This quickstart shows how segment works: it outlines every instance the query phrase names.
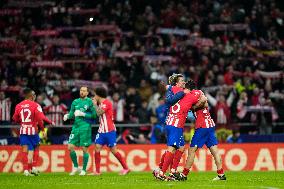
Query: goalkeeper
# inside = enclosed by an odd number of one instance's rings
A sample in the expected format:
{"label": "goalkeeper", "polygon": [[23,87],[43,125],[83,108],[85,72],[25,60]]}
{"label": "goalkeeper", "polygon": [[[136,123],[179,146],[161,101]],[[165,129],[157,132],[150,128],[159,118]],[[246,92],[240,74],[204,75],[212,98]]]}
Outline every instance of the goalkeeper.
{"label": "goalkeeper", "polygon": [[[87,97],[89,92],[87,87],[84,86],[80,88],[80,98],[76,99],[72,102],[71,109],[69,113],[64,115],[63,120],[72,119],[74,118],[74,122],[71,133],[69,137],[68,145],[68,149],[70,152],[70,156],[73,163],[73,167],[72,171],[69,175],[74,175],[77,173],[82,176],[86,175],[86,169],[89,157],[88,148],[91,144],[92,140],[91,119],[95,119],[97,115],[95,110],[91,99]],[[83,148],[83,168],[81,171],[78,167],[78,163],[77,156],[75,150],[74,151],[75,146]]]}

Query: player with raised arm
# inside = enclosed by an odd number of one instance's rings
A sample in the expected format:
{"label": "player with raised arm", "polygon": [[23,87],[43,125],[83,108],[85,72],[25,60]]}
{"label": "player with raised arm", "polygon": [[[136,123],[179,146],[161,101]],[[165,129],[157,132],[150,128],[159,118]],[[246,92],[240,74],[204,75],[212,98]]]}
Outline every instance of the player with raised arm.
{"label": "player with raised arm", "polygon": [[100,152],[103,146],[106,145],[109,147],[112,153],[117,159],[119,161],[123,168],[121,172],[120,171],[120,175],[125,175],[129,173],[130,171],[124,159],[119,152],[116,145],[116,128],[113,121],[113,109],[112,104],[107,98],[106,100],[107,94],[107,92],[105,88],[96,88],[95,91],[95,96],[93,99],[93,103],[99,117],[100,123],[100,124],[97,135],[96,134],[95,145],[95,158],[96,170],[95,175],[99,175],[101,174],[100,169],[100,163],[101,159]]}
{"label": "player with raised arm", "polygon": [[[154,176],[161,180],[172,179],[171,173],[169,178],[166,177],[165,174],[170,164],[173,163],[172,167],[176,167],[170,172],[175,172],[181,157],[182,153],[184,149],[184,145],[185,143],[183,137],[183,132],[184,126],[188,112],[194,104],[198,103],[203,103],[206,101],[206,97],[200,93],[192,91],[185,89],[184,92],[186,93],[184,97],[175,104],[176,105],[171,106],[166,122],[167,140],[167,144],[168,148],[163,158],[164,158],[162,168],[159,173]],[[178,91],[183,90],[179,87],[175,87],[172,88],[174,95]],[[175,159],[175,154],[178,149],[180,152],[180,157]]]}
{"label": "player with raised arm", "polygon": [[47,118],[45,116],[42,111],[41,107],[38,103],[34,102],[36,98],[36,95],[34,91],[28,88],[24,90],[25,100],[16,105],[15,111],[13,115],[13,119],[16,123],[20,123],[21,127],[20,128],[20,143],[22,147],[22,160],[24,168],[24,176],[28,176],[32,174],[34,175],[38,175],[38,172],[35,167],[39,156],[39,145],[40,139],[38,133],[38,129],[42,130],[44,136],[45,135],[43,121],[45,121],[53,125],[55,124]]}
{"label": "player with raised arm", "polygon": [[[219,154],[218,155],[218,150],[217,146],[218,142],[216,137],[215,134],[215,124],[212,118],[208,109],[208,103],[206,100],[206,102],[202,108],[192,107],[195,112],[196,121],[195,128],[195,132],[193,137],[191,141],[190,148],[189,148],[187,161],[182,173],[180,175],[180,180],[187,180],[187,176],[192,166],[194,161],[195,153],[196,152],[198,148],[202,148],[205,144],[210,151],[212,155],[214,158],[215,163],[217,167],[217,176],[212,180],[226,180],[226,175],[225,177],[224,171],[222,167],[222,160]],[[192,82],[189,87],[193,89],[195,88],[195,84]],[[194,91],[198,91],[203,92],[199,90],[192,90]]]}
{"label": "player with raised arm", "polygon": [[[69,137],[68,145],[68,149],[70,152],[70,157],[73,163],[73,167],[72,171],[69,175],[74,175],[77,173],[82,176],[86,175],[86,169],[89,157],[88,151],[88,147],[92,144],[92,131],[91,126],[90,119],[95,119],[97,115],[95,110],[91,99],[87,97],[89,93],[87,87],[83,86],[80,89],[80,98],[76,99],[72,102],[71,108],[69,113],[64,115],[63,120],[65,121],[68,119],[74,119],[74,124],[73,124],[71,133]],[[77,155],[74,149],[76,147],[82,147],[83,151],[83,166],[82,170],[79,169],[78,164]]]}

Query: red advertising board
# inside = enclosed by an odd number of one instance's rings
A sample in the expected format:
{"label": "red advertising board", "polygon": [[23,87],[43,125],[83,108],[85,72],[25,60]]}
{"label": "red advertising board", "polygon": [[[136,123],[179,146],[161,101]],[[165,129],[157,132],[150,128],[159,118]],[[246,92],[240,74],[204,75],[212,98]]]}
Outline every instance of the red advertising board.
{"label": "red advertising board", "polygon": [[[258,143],[256,144],[227,144],[219,145],[219,152],[222,157],[225,170],[236,171],[250,170],[259,171],[271,170],[280,171],[284,171],[284,143]],[[127,163],[132,171],[150,171],[157,168],[161,155],[166,149],[165,145],[118,145],[119,148]],[[68,150],[66,145],[52,145],[48,146],[40,146],[40,156],[38,164],[38,169],[42,172],[67,172],[71,171],[72,165]],[[23,171],[23,167],[20,156],[21,148],[20,146],[0,146],[0,172],[19,172]],[[207,148],[198,149],[194,165],[192,170],[199,171],[212,171],[216,170],[212,157]],[[122,169],[118,162],[108,149],[106,147],[101,153],[101,171],[118,171]],[[89,160],[88,169],[89,172],[94,171],[95,166],[94,155],[94,146],[92,146],[89,151],[91,155]],[[82,163],[82,150],[76,149],[80,166]],[[187,151],[181,160],[179,170],[185,164]]]}

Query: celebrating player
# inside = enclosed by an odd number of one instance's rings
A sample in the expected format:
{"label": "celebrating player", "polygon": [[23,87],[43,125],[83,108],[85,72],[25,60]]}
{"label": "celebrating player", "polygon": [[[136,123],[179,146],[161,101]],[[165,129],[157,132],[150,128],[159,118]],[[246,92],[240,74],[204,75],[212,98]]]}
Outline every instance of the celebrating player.
{"label": "celebrating player", "polygon": [[[161,180],[165,180],[168,178],[164,175],[171,163],[173,164],[171,172],[175,172],[179,162],[184,149],[183,129],[188,111],[191,109],[192,105],[198,103],[196,102],[203,103],[206,101],[206,97],[199,92],[191,91],[185,88],[184,92],[186,93],[184,97],[174,105],[170,109],[169,114],[167,117],[166,123],[167,139],[167,143],[168,149],[165,154],[162,158],[163,159],[162,168],[159,173],[160,174],[155,174],[156,178]],[[182,89],[179,87],[173,87],[172,89],[174,94]],[[180,151],[178,155],[175,157],[176,151]],[[184,86],[185,83],[181,77],[181,80],[176,81],[182,81]],[[171,178],[171,173],[170,176]]]}
{"label": "celebrating player", "polygon": [[[191,141],[190,148],[189,148],[187,161],[183,171],[180,175],[181,176],[181,180],[186,180],[191,167],[194,161],[195,153],[196,152],[198,148],[202,148],[204,144],[208,147],[211,153],[214,158],[215,163],[217,167],[217,173],[218,175],[212,180],[226,180],[226,175],[225,177],[224,171],[222,167],[222,160],[219,154],[218,155],[218,150],[217,146],[218,142],[216,137],[215,134],[215,124],[209,112],[208,108],[208,104],[207,100],[204,106],[205,107],[199,108],[193,107],[193,109],[197,109],[195,111],[196,121],[195,128],[195,132],[193,137]],[[191,86],[188,86],[192,89],[196,88],[195,87],[194,83],[191,83]],[[203,91],[197,90],[198,91],[202,92]]]}
{"label": "celebrating player", "polygon": [[[73,163],[73,167],[72,171],[69,175],[74,175],[77,173],[82,176],[86,175],[86,169],[89,157],[88,151],[88,147],[90,146],[92,141],[91,124],[88,119],[95,119],[97,115],[95,110],[91,99],[87,97],[88,95],[88,88],[84,86],[80,88],[80,98],[76,99],[72,103],[71,108],[69,113],[64,115],[63,120],[71,119],[73,118],[75,119],[70,136],[69,135],[68,149],[70,152],[70,156]],[[75,150],[74,151],[75,146],[82,147],[83,151],[83,168],[81,171],[78,167],[78,163],[77,156]]]}
{"label": "celebrating player", "polygon": [[[183,91],[184,86],[185,88],[185,83],[184,78],[182,74],[174,74],[169,77],[169,86],[165,86],[167,89],[165,97],[166,96],[165,104],[166,102],[166,107],[167,117],[169,112],[170,107],[176,103],[183,97],[184,97],[185,93]],[[172,162],[170,165],[171,165],[171,169],[175,169],[176,166],[177,168],[180,159],[183,153],[184,149],[184,148],[182,145],[177,151],[176,149],[173,160],[175,163]],[[153,171],[153,175],[156,177],[159,172],[162,168],[164,161],[166,153],[166,151],[162,156],[159,165],[159,169],[157,169]],[[173,93],[172,88],[174,86],[178,87],[181,89],[175,94]],[[165,122],[166,125],[166,120],[164,120]]]}
{"label": "celebrating player", "polygon": [[96,134],[95,147],[95,158],[96,170],[95,175],[99,175],[101,174],[100,169],[100,161],[101,159],[100,152],[103,146],[103,145],[107,145],[110,149],[112,153],[118,160],[122,166],[123,168],[121,172],[120,171],[120,175],[125,175],[130,172],[130,171],[125,161],[119,152],[116,146],[116,129],[113,120],[113,109],[112,104],[107,98],[106,100],[107,94],[107,93],[106,89],[102,88],[98,88],[96,89],[95,90],[95,96],[93,99],[93,103],[94,105],[100,120],[100,124],[97,135]]}
{"label": "celebrating player", "polygon": [[42,130],[44,136],[45,135],[43,121],[45,121],[50,124],[54,125],[54,123],[44,116],[41,106],[38,103],[34,102],[36,98],[35,92],[28,88],[24,90],[25,100],[16,105],[15,111],[13,116],[13,120],[21,125],[20,130],[20,143],[22,147],[22,160],[24,167],[24,176],[28,176],[32,174],[34,175],[38,175],[38,172],[35,167],[39,156],[39,145],[40,139],[38,133],[38,129]]}

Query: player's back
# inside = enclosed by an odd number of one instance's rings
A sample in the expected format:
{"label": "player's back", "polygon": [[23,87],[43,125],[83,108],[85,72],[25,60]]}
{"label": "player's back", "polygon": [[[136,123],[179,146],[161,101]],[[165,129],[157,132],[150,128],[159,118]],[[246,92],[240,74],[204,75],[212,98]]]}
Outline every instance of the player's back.
{"label": "player's back", "polygon": [[107,99],[105,99],[100,103],[99,107],[105,111],[102,115],[101,114],[99,118],[100,120],[100,124],[98,132],[101,133],[105,133],[110,132],[116,130],[113,120],[113,109],[111,101]]}
{"label": "player's back", "polygon": [[197,103],[199,98],[200,94],[198,94],[190,92],[191,93],[187,93],[182,99],[178,101],[175,105],[171,106],[169,114],[166,121],[166,124],[169,125],[181,128],[184,128],[184,126],[186,119],[188,111],[189,111],[193,104]]}
{"label": "player's back", "polygon": [[[195,128],[197,129],[198,128],[207,128],[214,127],[215,125],[214,121],[211,117],[208,107],[209,106],[207,106],[203,108],[198,110],[195,112],[196,120]],[[191,92],[195,92],[203,94],[204,93],[200,90],[194,90]]]}
{"label": "player's back", "polygon": [[40,105],[35,102],[28,100],[23,100],[23,101],[16,105],[16,107],[15,112],[13,116],[13,120],[19,123],[20,123],[21,127],[20,130],[20,134],[34,135],[38,133],[38,127],[39,115],[42,111]]}

